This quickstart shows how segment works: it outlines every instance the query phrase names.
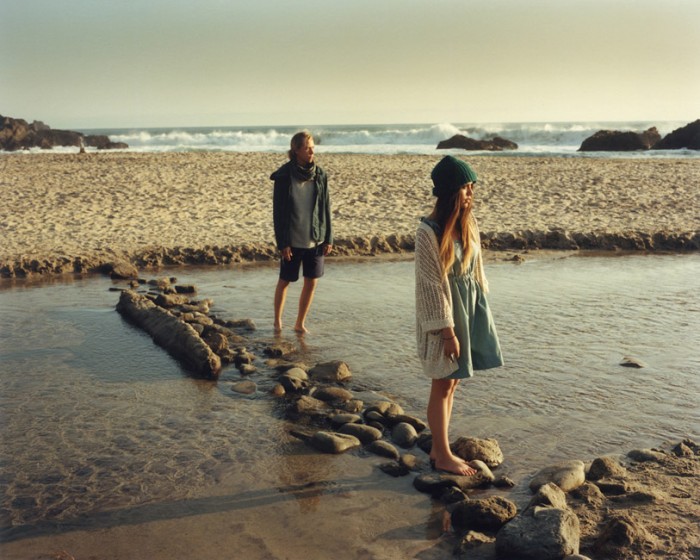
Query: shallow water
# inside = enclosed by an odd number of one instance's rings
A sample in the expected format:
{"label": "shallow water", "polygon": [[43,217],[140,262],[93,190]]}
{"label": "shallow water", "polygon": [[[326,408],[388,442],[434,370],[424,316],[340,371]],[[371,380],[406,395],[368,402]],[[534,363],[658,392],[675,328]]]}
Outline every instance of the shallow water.
{"label": "shallow water", "polygon": [[[245,397],[232,392],[231,383],[240,378],[236,369],[225,370],[218,384],[193,380],[146,336],[124,322],[114,309],[119,294],[107,290],[113,283],[103,277],[30,285],[3,283],[0,298],[3,320],[0,330],[0,413],[2,417],[0,539],[6,542],[75,530],[122,527],[134,524],[235,512],[243,536],[264,538],[271,557],[284,557],[285,545],[270,534],[290,530],[318,549],[347,522],[346,515],[356,507],[365,510],[363,527],[350,528],[343,541],[348,550],[406,550],[440,534],[435,506],[411,489],[410,480],[392,479],[376,471],[377,459],[357,454],[332,458],[313,453],[287,435],[289,427],[264,391]],[[497,438],[507,458],[502,469],[519,483],[537,469],[559,459],[588,458],[700,435],[698,402],[700,365],[700,255],[555,257],[551,258],[486,264],[491,290],[489,298],[503,348],[506,367],[482,372],[459,386],[451,434]],[[296,345],[306,362],[341,359],[350,365],[356,384],[397,398],[407,412],[424,417],[428,387],[415,357],[413,321],[413,262],[378,259],[374,261],[330,261],[316,295],[308,325],[313,332],[301,340],[289,331],[282,337]],[[272,266],[243,266],[235,269],[171,270],[181,283],[196,283],[200,296],[215,300],[214,312],[225,318],[252,318],[258,326],[254,338],[272,338],[272,298],[277,272]],[[292,325],[299,286],[291,286],[285,318]],[[639,370],[618,365],[629,354],[647,365]],[[252,377],[262,387],[270,386],[270,376],[263,372]],[[271,533],[257,534],[261,520]]]}

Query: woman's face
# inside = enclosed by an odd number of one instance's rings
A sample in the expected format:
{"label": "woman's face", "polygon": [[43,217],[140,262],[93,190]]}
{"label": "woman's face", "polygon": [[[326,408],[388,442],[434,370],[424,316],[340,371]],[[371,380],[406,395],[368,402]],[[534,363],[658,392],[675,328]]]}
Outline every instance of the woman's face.
{"label": "woman's face", "polygon": [[474,188],[474,183],[470,182],[462,186],[458,192],[459,194],[459,205],[462,211],[468,211],[472,204]]}

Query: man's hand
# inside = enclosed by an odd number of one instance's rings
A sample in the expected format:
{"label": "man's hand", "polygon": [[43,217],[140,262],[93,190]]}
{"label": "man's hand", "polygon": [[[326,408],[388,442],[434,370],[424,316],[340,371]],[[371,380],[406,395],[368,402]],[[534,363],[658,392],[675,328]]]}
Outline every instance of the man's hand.
{"label": "man's hand", "polygon": [[292,255],[292,251],[291,247],[286,247],[281,250],[281,256],[284,260],[288,262],[291,261]]}

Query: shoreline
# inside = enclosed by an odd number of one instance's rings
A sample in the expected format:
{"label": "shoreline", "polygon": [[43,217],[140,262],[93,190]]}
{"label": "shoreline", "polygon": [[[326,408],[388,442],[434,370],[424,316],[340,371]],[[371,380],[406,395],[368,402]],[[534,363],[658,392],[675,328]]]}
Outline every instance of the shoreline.
{"label": "shoreline", "polygon": [[[111,152],[100,154],[34,154],[4,155],[0,160],[0,187],[6,202],[0,210],[0,278],[110,271],[110,266],[120,263],[143,269],[172,265],[221,265],[277,259],[272,228],[272,184],[268,175],[286,160],[278,153],[175,153],[153,154]],[[694,185],[700,184],[700,160],[669,159],[653,160],[536,157],[528,158],[480,155],[467,157],[479,175],[476,205],[484,249],[496,251],[568,250],[637,251],[700,251],[700,195]],[[318,154],[318,162],[329,175],[335,236],[334,254],[337,258],[412,253],[416,221],[431,210],[430,169],[444,154],[426,155]]]}

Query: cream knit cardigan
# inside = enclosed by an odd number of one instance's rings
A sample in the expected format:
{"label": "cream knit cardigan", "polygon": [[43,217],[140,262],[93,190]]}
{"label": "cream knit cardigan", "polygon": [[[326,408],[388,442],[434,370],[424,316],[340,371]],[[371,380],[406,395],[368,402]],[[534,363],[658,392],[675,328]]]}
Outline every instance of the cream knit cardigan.
{"label": "cream knit cardigan", "polygon": [[[454,326],[451,294],[447,275],[442,273],[442,268],[439,258],[439,248],[436,234],[430,226],[421,221],[417,230],[415,244],[415,282],[417,351],[423,367],[423,372],[427,377],[435,379],[447,377],[458,369],[457,361],[452,361],[444,355],[444,346],[442,329]],[[479,241],[475,243],[476,259],[474,276],[484,292],[488,292],[488,285],[485,277]],[[472,214],[471,223],[475,241],[480,239],[478,224]]]}

